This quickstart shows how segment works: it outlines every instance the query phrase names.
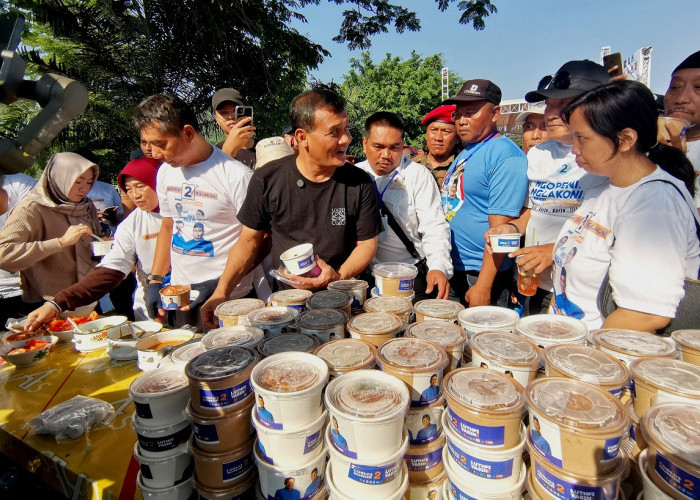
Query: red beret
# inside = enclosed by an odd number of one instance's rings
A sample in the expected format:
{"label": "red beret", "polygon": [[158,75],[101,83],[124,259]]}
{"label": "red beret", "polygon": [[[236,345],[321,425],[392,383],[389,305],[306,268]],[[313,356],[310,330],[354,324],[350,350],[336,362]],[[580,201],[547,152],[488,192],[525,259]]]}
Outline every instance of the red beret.
{"label": "red beret", "polygon": [[456,109],[456,105],[441,105],[428,113],[423,119],[421,123],[426,126],[435,121],[440,121],[450,123],[454,123],[452,116],[453,113]]}

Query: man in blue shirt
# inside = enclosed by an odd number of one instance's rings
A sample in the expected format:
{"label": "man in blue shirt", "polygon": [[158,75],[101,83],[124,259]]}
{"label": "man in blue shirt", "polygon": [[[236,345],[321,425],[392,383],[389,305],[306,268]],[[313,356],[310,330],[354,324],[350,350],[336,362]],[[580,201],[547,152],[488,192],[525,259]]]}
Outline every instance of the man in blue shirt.
{"label": "man in blue shirt", "polygon": [[422,416],[422,422],[423,428],[417,434],[416,441],[422,443],[430,441],[436,435],[437,431],[436,425],[431,423],[430,415],[426,414]]}
{"label": "man in blue shirt", "polygon": [[[501,89],[492,82],[484,79],[475,79],[465,82],[458,94],[442,103],[456,105],[454,116],[457,132],[465,147],[455,160],[445,175],[441,191],[444,206],[450,207],[447,217],[451,228],[452,258],[455,271],[450,283],[463,305],[471,307],[491,304],[504,306],[508,304],[509,289],[512,279],[512,260],[503,258],[505,254],[492,254],[485,250],[484,233],[491,227],[506,223],[520,215],[528,186],[526,157],[520,148],[508,138],[499,134],[496,124],[500,114]],[[450,188],[460,201],[461,205],[450,198]]]}
{"label": "man in blue shirt", "polygon": [[551,449],[550,445],[546,439],[542,436],[540,426],[539,420],[535,417],[533,417],[532,427],[531,434],[531,438],[535,447],[542,453],[551,456]]}
{"label": "man in blue shirt", "polygon": [[263,423],[274,423],[274,417],[269,411],[265,409],[264,402],[262,396],[258,396],[258,406],[257,411],[258,419]]}
{"label": "man in blue shirt", "polygon": [[333,442],[339,450],[344,451],[342,450],[348,451],[348,445],[346,440],[340,433],[338,429],[338,422],[334,416],[332,419],[332,428],[331,433]]}
{"label": "man in blue shirt", "polygon": [[298,490],[294,489],[295,479],[291,477],[289,477],[284,480],[284,488],[278,489],[275,493],[274,500],[300,500],[301,495]]}
{"label": "man in blue shirt", "polygon": [[317,468],[314,468],[311,473],[311,481],[310,485],[306,488],[303,499],[309,499],[320,489],[322,480],[319,476]]}
{"label": "man in blue shirt", "polygon": [[420,400],[423,403],[429,404],[437,400],[439,396],[440,388],[437,384],[437,374],[433,374],[430,379],[430,386],[421,393]]}

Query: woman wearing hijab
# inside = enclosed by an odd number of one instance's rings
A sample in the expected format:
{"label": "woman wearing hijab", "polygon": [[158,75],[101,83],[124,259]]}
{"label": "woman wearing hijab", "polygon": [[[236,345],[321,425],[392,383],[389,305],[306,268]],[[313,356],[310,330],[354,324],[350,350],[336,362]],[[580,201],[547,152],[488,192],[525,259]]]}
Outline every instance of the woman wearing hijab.
{"label": "woman wearing hijab", "polygon": [[57,153],[51,157],[37,184],[23,200],[15,206],[0,234],[0,268],[9,272],[20,272],[23,293],[22,300],[29,305],[25,310],[30,310],[43,300],[51,300],[58,291],[75,283],[88,274],[94,266],[90,244],[90,236],[100,228],[95,207],[86,196],[99,173],[98,166],[75,153]]}
{"label": "woman wearing hijab", "polygon": [[117,228],[112,248],[95,269],[77,283],[57,293],[52,301],[48,302],[29,314],[26,329],[32,329],[51,319],[63,310],[76,308],[93,302],[112,290],[137,266],[137,288],[135,293],[134,313],[137,320],[147,319],[143,293],[147,276],[151,270],[157,237],[161,224],[156,187],[156,174],[161,162],[152,158],[139,158],[129,162],[118,176],[118,185],[127,195],[137,208],[126,217]]}

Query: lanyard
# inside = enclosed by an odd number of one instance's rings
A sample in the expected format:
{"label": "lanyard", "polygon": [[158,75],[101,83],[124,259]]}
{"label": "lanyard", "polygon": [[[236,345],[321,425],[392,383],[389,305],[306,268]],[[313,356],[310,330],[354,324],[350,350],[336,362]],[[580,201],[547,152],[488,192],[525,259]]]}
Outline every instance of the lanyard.
{"label": "lanyard", "polygon": [[[455,159],[455,165],[447,172],[445,177],[443,181],[443,187],[449,185],[449,182],[458,165],[461,164],[466,164],[473,155],[486,143],[491,140],[494,136],[498,134],[498,131],[496,130],[488,137],[483,141],[478,144],[471,150],[469,155],[463,160],[458,163]],[[463,182],[461,187],[462,195],[462,200],[464,197]]]}
{"label": "lanyard", "polygon": [[378,196],[379,204],[379,208],[381,211],[383,196],[387,189],[391,184],[398,173],[398,172],[399,171],[395,170],[389,181],[380,193],[377,185],[376,180],[374,180],[374,184],[375,190]]}

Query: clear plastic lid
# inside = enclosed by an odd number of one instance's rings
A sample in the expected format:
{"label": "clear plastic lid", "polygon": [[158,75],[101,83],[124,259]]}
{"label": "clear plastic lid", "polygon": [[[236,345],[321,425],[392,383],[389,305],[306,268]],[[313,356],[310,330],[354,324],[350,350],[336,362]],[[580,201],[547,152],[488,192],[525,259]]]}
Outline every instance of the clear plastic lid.
{"label": "clear plastic lid", "polygon": [[628,381],[630,375],[628,370],[624,364],[610,355],[597,349],[581,345],[562,344],[550,347],[545,350],[545,359],[548,364],[571,377],[598,385],[602,384],[611,385],[625,385]]}
{"label": "clear plastic lid", "polygon": [[187,386],[189,382],[181,367],[171,366],[167,366],[143,373],[130,384],[130,392],[137,394],[146,394],[163,393],[171,391]]}
{"label": "clear plastic lid", "polygon": [[257,346],[264,336],[264,332],[258,328],[250,326],[240,326],[225,327],[209,331],[202,339],[202,345],[208,350],[231,345],[235,345],[251,347]]}
{"label": "clear plastic lid", "polygon": [[672,339],[682,346],[700,350],[700,330],[676,330],[671,335]]}
{"label": "clear plastic lid", "polygon": [[497,329],[513,327],[520,318],[516,311],[503,307],[491,306],[478,306],[463,310],[458,315],[460,321],[471,326],[476,326],[483,329]]}
{"label": "clear plastic lid", "polygon": [[445,351],[439,346],[427,340],[414,338],[398,338],[387,341],[378,348],[378,356],[381,362],[403,370],[425,372],[444,368],[447,363],[447,357]]}
{"label": "clear plastic lid", "polygon": [[416,266],[402,263],[393,263],[389,262],[387,263],[377,264],[373,266],[372,275],[379,276],[385,278],[408,279],[414,279],[418,273]]}
{"label": "clear plastic lid", "polygon": [[462,368],[449,373],[444,382],[444,387],[448,396],[466,406],[480,410],[486,410],[502,412],[510,412],[522,407],[523,403],[522,394],[522,388],[510,377],[490,369],[476,368]]}
{"label": "clear plastic lid", "polygon": [[340,290],[360,290],[367,289],[369,285],[367,281],[363,280],[353,279],[348,280],[340,280],[329,283],[328,286],[329,289]]}
{"label": "clear plastic lid", "polygon": [[209,350],[192,359],[187,365],[185,370],[188,377],[201,380],[214,380],[237,374],[246,371],[259,361],[260,357],[258,353],[251,348],[239,346],[226,346],[220,348]]}
{"label": "clear plastic lid", "polygon": [[700,367],[689,363],[669,358],[639,358],[630,363],[630,370],[635,380],[640,378],[654,386],[676,393],[689,396],[696,398],[700,398]]}
{"label": "clear plastic lid", "polygon": [[339,290],[323,290],[313,294],[307,301],[307,307],[311,309],[338,309],[346,307],[352,302],[353,298],[349,293]]}
{"label": "clear plastic lid", "polygon": [[393,415],[407,406],[409,396],[407,388],[403,384],[399,385],[385,374],[368,370],[361,370],[346,374],[333,380],[326,390],[327,402],[341,412],[357,418],[379,418]]}
{"label": "clear plastic lid", "polygon": [[317,337],[303,334],[285,334],[267,338],[259,344],[258,349],[261,354],[266,357],[275,354],[285,352],[306,352],[310,353],[320,345],[320,341]]}
{"label": "clear plastic lid", "polygon": [[470,341],[471,346],[485,357],[505,363],[522,364],[528,364],[539,363],[540,357],[538,347],[526,339],[517,335],[503,332],[483,332],[474,335]]}
{"label": "clear plastic lid", "polygon": [[627,425],[627,412],[619,401],[607,392],[595,385],[584,383],[579,380],[560,378],[543,378],[530,383],[527,388],[525,398],[530,409],[546,416],[559,424],[584,430],[611,430],[618,427]]}
{"label": "clear plastic lid", "polygon": [[281,359],[273,359],[254,374],[256,384],[264,389],[274,392],[296,392],[304,390],[316,384],[322,376],[317,366],[311,362],[301,359],[293,361],[286,357]]}
{"label": "clear plastic lid", "polygon": [[409,325],[406,330],[405,335],[407,337],[419,338],[431,341],[445,348],[456,346],[466,342],[467,336],[463,329],[456,325],[442,321],[424,321]]}
{"label": "clear plastic lid", "polygon": [[650,333],[632,330],[614,329],[603,329],[592,332],[593,342],[597,345],[638,357],[649,356],[670,356],[675,355],[676,351],[675,342],[669,338],[663,338]]}
{"label": "clear plastic lid", "polygon": [[258,299],[248,298],[246,299],[239,299],[227,301],[222,303],[216,308],[215,313],[219,318],[221,314],[228,316],[235,316],[246,315],[252,311],[264,307],[264,302]]}
{"label": "clear plastic lid", "polygon": [[669,450],[673,454],[694,465],[700,467],[700,406],[680,403],[667,403],[654,406],[646,411],[643,418],[644,424],[642,428],[645,439],[664,451]]}
{"label": "clear plastic lid", "polygon": [[414,310],[422,315],[441,318],[449,318],[456,317],[465,307],[458,302],[440,299],[428,299],[417,302],[414,306]]}
{"label": "clear plastic lid", "polygon": [[573,342],[583,340],[588,332],[586,325],[581,321],[572,317],[550,314],[540,314],[525,317],[519,320],[516,325],[516,329],[518,333],[533,340],[538,340],[554,342]]}
{"label": "clear plastic lid", "polygon": [[332,370],[341,371],[365,366],[373,362],[376,356],[376,349],[370,344],[359,339],[339,339],[325,344],[315,351],[315,354],[326,362]]}
{"label": "clear plastic lid", "polygon": [[362,334],[374,334],[378,335],[385,334],[390,334],[395,332],[403,327],[403,321],[395,314],[383,312],[375,312],[373,313],[362,313],[350,319],[347,326],[351,329]]}
{"label": "clear plastic lid", "polygon": [[280,302],[285,303],[304,303],[314,294],[310,290],[291,289],[287,290],[282,290],[274,293],[270,295],[270,301]]}
{"label": "clear plastic lid", "polygon": [[253,326],[262,325],[282,325],[289,324],[295,321],[296,317],[299,315],[299,311],[290,307],[280,306],[282,307],[268,307],[255,310],[248,314],[248,320]]}
{"label": "clear plastic lid", "polygon": [[412,306],[409,301],[400,297],[383,296],[379,297],[374,297],[367,300],[364,305],[366,312],[387,312],[399,315],[405,314],[411,310]]}
{"label": "clear plastic lid", "polygon": [[297,327],[312,330],[327,330],[346,323],[348,319],[347,315],[344,311],[336,309],[310,309],[299,315],[296,321]]}
{"label": "clear plastic lid", "polygon": [[179,346],[174,349],[171,354],[171,360],[175,363],[185,364],[198,355],[206,351],[205,347],[202,344],[200,339],[196,341]]}

